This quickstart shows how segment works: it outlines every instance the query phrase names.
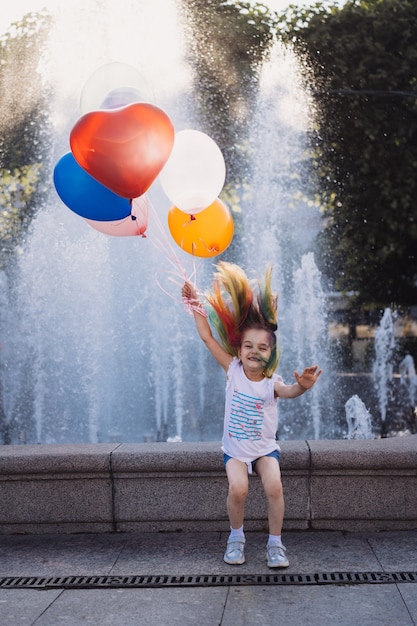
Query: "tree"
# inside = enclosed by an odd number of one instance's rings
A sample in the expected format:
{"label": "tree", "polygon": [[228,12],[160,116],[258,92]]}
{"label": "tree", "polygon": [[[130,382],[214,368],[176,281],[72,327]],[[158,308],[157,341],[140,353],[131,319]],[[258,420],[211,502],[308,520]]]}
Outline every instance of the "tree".
{"label": "tree", "polygon": [[0,269],[5,262],[5,257],[14,251],[17,243],[33,217],[36,205],[40,198],[47,170],[43,166],[46,145],[49,139],[48,132],[48,117],[47,94],[43,92],[37,69],[49,23],[48,13],[29,14],[20,22],[13,25],[7,34],[0,39],[0,235],[1,242],[0,259]]}
{"label": "tree", "polygon": [[315,175],[319,182],[317,193],[326,218],[325,227],[318,241],[320,270],[331,279],[338,290],[356,293],[356,303],[370,306],[409,305],[417,303],[417,79],[415,71],[417,63],[417,4],[412,0],[352,0],[342,8],[317,5],[310,9],[297,10],[293,8],[280,20],[280,33],[287,40],[291,40],[302,54],[307,54],[314,68],[317,109],[316,128],[312,138],[312,162]]}
{"label": "tree", "polygon": [[241,1],[235,2],[224,0],[182,0],[185,11],[185,25],[191,62],[195,72],[195,79],[193,87],[193,104],[200,119],[206,127],[206,131],[220,146],[228,166],[228,175],[227,182],[231,185],[240,186],[246,168],[247,150],[246,144],[247,128],[252,116],[252,106],[257,88],[257,71],[272,40],[274,21],[266,7],[260,3],[253,3]]}

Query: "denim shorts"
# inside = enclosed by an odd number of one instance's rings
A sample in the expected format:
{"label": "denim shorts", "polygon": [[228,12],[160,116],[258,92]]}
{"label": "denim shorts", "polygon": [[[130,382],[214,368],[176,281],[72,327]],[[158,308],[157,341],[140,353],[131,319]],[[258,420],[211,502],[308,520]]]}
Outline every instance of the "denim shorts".
{"label": "denim shorts", "polygon": [[[262,455],[264,456],[276,458],[278,463],[280,463],[280,451],[278,450],[273,450],[272,452],[266,455]],[[232,457],[231,457],[225,453],[224,454],[224,466],[226,466],[226,464]],[[256,469],[256,464],[260,457],[259,457],[252,461],[252,469]]]}

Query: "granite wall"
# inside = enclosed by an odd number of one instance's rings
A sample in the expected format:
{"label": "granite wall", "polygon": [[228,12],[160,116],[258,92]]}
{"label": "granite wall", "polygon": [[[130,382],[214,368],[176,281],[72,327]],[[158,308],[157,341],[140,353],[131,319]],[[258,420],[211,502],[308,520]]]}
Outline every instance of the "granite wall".
{"label": "granite wall", "polygon": [[[7,533],[147,531],[168,530],[228,530],[225,504],[227,485],[219,442],[202,443],[86,444],[0,446],[0,532]],[[285,529],[328,529],[352,531],[368,530],[417,529],[417,435],[375,440],[331,440],[282,442],[282,471],[286,505]],[[245,526],[247,530],[266,530],[266,502],[259,479],[255,475],[250,477],[250,491],[246,507]]]}

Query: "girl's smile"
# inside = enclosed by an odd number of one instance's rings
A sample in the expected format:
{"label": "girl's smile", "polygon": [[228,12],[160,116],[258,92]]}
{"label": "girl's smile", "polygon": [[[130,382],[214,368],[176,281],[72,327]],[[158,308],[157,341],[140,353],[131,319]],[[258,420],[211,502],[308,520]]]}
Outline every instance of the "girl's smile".
{"label": "girl's smile", "polygon": [[269,333],[265,330],[257,328],[251,328],[244,332],[240,348],[238,352],[238,356],[242,364],[244,370],[250,379],[257,380],[261,380],[264,376],[263,372],[271,356],[272,351],[271,338]]}

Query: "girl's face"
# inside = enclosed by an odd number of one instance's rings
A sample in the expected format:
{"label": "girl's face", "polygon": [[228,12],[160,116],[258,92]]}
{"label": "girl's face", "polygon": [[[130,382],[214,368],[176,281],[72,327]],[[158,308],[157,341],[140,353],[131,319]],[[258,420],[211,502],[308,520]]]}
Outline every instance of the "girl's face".
{"label": "girl's face", "polygon": [[244,331],[240,348],[238,352],[238,356],[245,372],[249,378],[254,377],[254,379],[262,379],[264,375],[263,373],[271,356],[272,350],[272,340],[269,332],[263,329],[253,328]]}

